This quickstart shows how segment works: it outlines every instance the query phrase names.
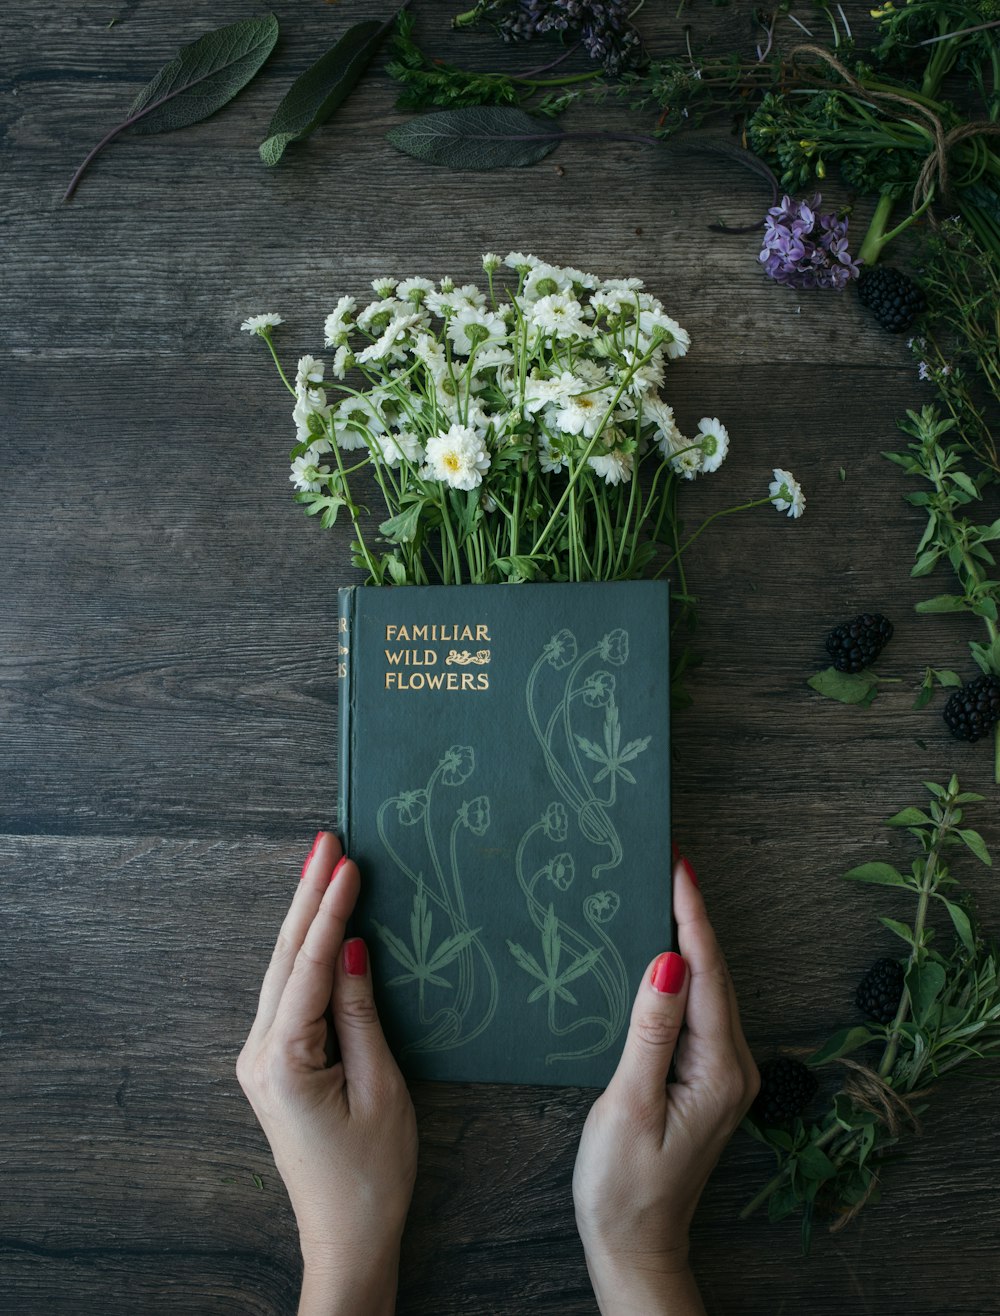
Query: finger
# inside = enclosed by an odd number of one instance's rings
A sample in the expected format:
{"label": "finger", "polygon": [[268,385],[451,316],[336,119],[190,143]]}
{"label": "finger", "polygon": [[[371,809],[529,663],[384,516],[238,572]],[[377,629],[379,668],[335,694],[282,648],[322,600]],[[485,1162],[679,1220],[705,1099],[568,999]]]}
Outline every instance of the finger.
{"label": "finger", "polygon": [[333,1018],[345,1075],[349,1103],[353,1094],[359,1093],[375,1096],[384,1090],[387,1082],[401,1077],[384,1035],[374,1002],[369,960],[365,941],[353,937],[344,944],[334,981],[333,1004]]}
{"label": "finger", "polygon": [[678,1064],[679,1077],[684,1080],[689,1059],[716,1071],[732,1065],[734,1058],[747,1075],[752,1071],[753,1063],[742,1031],[735,991],[727,965],[711,924],[690,863],[682,857],[674,867],[674,911],[678,929],[679,948],[689,964],[691,981],[685,1021],[688,1028],[681,1058],[685,1061],[685,1073]]}
{"label": "finger", "polygon": [[267,1031],[273,1022],[281,996],[298,952],[329,885],[332,872],[342,853],[339,839],[333,833],[319,832],[303,866],[301,879],[280,930],[262,986],[253,1030],[259,1034]]}
{"label": "finger", "polygon": [[629,1028],[622,1055],[608,1090],[641,1108],[659,1110],[666,1102],[666,1080],[685,1013],[689,981],[688,969],[682,956],[674,952],[667,952],[657,957],[648,967],[634,1001]]}
{"label": "finger", "polygon": [[272,1027],[274,1032],[287,1038],[299,1035],[304,1028],[321,1021],[331,1002],[335,967],[344,938],[347,921],[354,909],[360,887],[360,876],[356,865],[345,856],[337,865],[296,957],[279,1002]]}

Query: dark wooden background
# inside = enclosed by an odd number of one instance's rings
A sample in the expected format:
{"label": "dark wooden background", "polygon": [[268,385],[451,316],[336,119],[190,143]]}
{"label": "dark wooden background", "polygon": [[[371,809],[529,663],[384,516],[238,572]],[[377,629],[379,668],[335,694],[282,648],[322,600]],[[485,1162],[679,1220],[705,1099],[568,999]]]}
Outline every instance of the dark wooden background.
{"label": "dark wooden background", "polygon": [[[400,157],[382,139],[399,117],[389,80],[376,68],[335,121],[269,171],[255,153],[278,96],[353,21],[385,11],[372,0],[280,0],[281,44],[263,76],[216,118],[175,135],[122,138],[100,158],[70,206],[59,198],[77,163],[181,42],[261,9],[247,0],[20,0],[0,13],[4,331],[0,639],[4,997],[0,1065],[0,1308],[6,1313],[292,1313],[300,1269],[286,1196],[233,1072],[272,940],[316,828],[333,817],[335,770],[334,587],[352,579],[345,532],[323,534],[291,504],[288,406],[261,344],[237,332],[245,314],[280,310],[285,354],[321,349],[323,317],[343,292],[362,296],[375,273],[478,276],[481,251],[517,248],[607,274],[640,274],[693,334],[693,352],[669,377],[681,425],[718,414],[731,429],[733,453],[719,475],[684,490],[689,521],[764,490],[773,464],[789,467],[805,484],[809,512],[795,525],[767,509],[716,525],[689,554],[690,583],[701,599],[694,706],[676,720],[675,833],[696,866],[737,984],[754,1053],[812,1044],[854,1019],[853,985],[872,959],[897,950],[875,915],[907,915],[890,894],[840,883],[841,871],[869,857],[906,854],[880,822],[953,770],[989,797],[975,816],[994,846],[1000,841],[988,750],[952,743],[936,709],[912,712],[913,688],[926,664],[970,671],[962,620],[917,618],[911,605],[928,591],[907,577],[922,518],[900,500],[906,482],[879,454],[900,442],[894,419],[926,398],[904,344],[879,332],[852,296],[795,294],[761,277],[754,237],[714,238],[707,222],[756,216],[768,200],[760,181],[719,159],[627,145],[570,144],[530,172],[451,175]],[[800,1257],[796,1226],[735,1219],[771,1169],[766,1152],[738,1134],[714,1176],[695,1223],[693,1260],[712,1314],[999,1313],[996,1084],[953,1081],[930,1097],[925,1136],[885,1171],[885,1197],[845,1233],[818,1232],[811,1258]],[[422,1162],[404,1253],[399,1311],[413,1315],[594,1311],[572,1215],[569,1178],[589,1091],[427,1086],[416,1090]],[[829,626],[868,607],[886,611],[898,627],[881,669],[899,678],[868,712],[825,702],[805,687]],[[424,42],[452,58],[521,69],[544,61],[535,47],[508,54],[487,34],[452,37],[444,2],[417,5]],[[700,0],[687,11],[697,31],[749,52],[757,36],[747,4],[720,9]],[[680,48],[673,4],[647,5],[640,21],[659,51]],[[964,862],[986,926],[1000,927],[996,879]],[[850,6],[863,31],[868,6]]]}

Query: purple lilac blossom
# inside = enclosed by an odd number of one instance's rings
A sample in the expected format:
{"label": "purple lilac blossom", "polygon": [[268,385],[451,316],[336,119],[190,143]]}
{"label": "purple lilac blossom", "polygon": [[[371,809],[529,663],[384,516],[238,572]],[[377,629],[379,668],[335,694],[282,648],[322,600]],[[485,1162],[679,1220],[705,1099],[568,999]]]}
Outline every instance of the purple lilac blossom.
{"label": "purple lilac blossom", "polygon": [[784,285],[800,289],[844,289],[850,280],[859,277],[860,264],[851,257],[848,247],[848,220],[833,213],[819,214],[822,196],[818,193],[809,201],[797,201],[786,195],[780,205],[769,209],[765,221],[766,228],[759,259],[769,277]]}

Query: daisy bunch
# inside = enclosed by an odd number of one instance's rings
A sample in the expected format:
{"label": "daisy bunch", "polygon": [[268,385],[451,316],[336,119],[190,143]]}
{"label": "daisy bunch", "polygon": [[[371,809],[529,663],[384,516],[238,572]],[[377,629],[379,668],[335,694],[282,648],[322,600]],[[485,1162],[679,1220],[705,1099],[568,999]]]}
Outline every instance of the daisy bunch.
{"label": "daisy bunch", "polygon": [[[690,349],[690,335],[636,277],[604,278],[518,252],[483,255],[485,286],[446,279],[375,277],[371,302],[343,295],[324,322],[325,359],[304,355],[292,377],[279,361],[271,333],[282,320],[274,314],[252,316],[241,327],[265,341],[292,399],[296,441],[290,456],[295,499],[327,528],[345,512],[355,529],[354,560],[375,584],[614,580],[660,573],[680,556],[676,493],[685,483],[718,470],[729,451],[729,433],[719,418],[704,416],[691,436],[683,435],[664,392],[669,372]],[[740,505],[740,509],[767,502],[797,518],[805,507],[801,489],[789,472],[776,470],[767,496]],[[362,511],[374,480],[387,513],[374,534]]]}

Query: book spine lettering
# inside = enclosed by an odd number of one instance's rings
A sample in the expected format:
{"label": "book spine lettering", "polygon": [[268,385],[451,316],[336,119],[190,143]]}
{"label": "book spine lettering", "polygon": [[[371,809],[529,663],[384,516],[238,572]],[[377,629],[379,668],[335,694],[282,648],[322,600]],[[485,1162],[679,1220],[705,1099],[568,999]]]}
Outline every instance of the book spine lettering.
{"label": "book spine lettering", "polygon": [[338,590],[337,668],[338,678],[338,800],[337,809],[338,827],[345,854],[351,855],[350,820],[350,786],[352,771],[351,745],[354,701],[352,649],[355,587],[343,587]]}

